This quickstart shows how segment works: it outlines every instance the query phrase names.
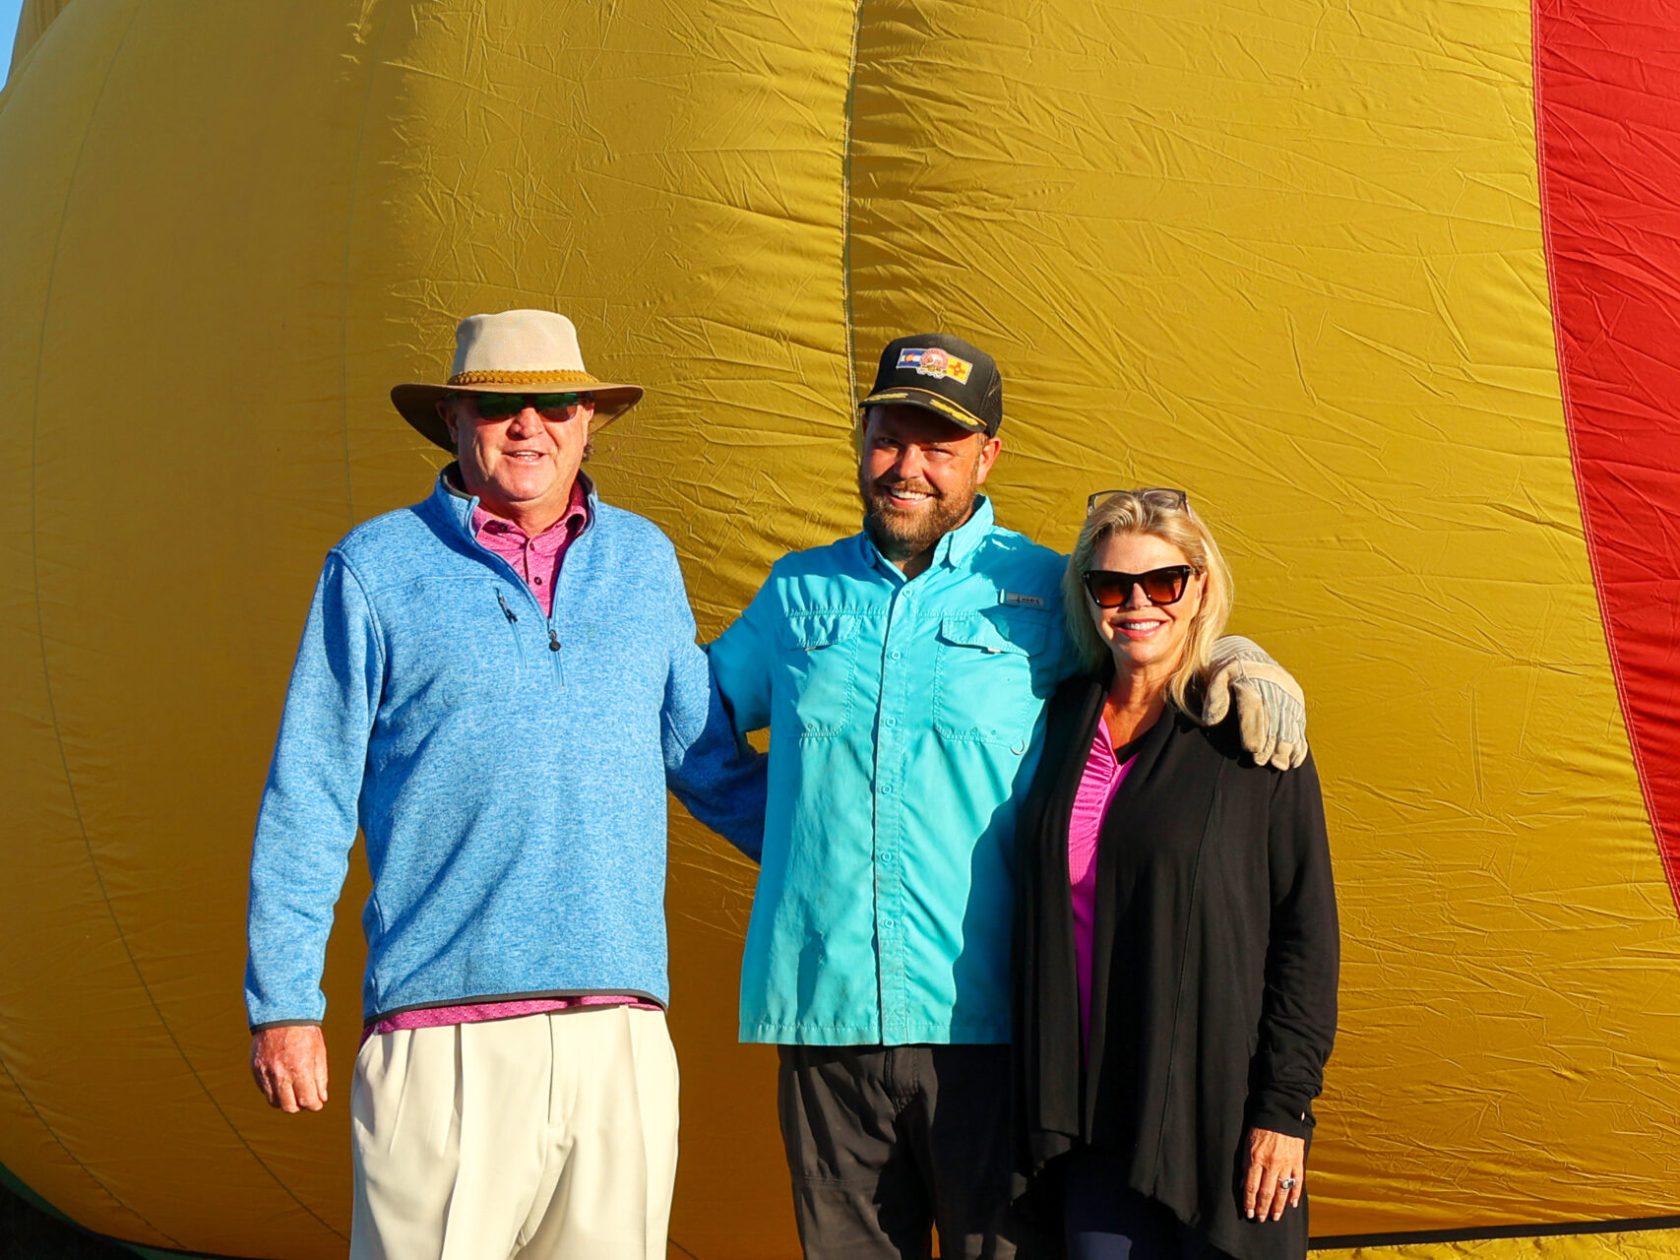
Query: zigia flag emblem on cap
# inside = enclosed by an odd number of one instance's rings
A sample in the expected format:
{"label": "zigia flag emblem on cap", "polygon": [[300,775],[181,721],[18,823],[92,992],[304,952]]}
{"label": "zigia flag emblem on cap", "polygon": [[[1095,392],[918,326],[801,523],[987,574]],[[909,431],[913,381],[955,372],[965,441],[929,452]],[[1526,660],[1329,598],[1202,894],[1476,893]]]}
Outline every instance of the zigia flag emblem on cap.
{"label": "zigia flag emblem on cap", "polygon": [[898,369],[913,368],[918,374],[938,379],[950,379],[960,383],[967,383],[973,366],[971,362],[951,355],[943,349],[935,347],[924,348],[908,347],[901,350],[897,364]]}

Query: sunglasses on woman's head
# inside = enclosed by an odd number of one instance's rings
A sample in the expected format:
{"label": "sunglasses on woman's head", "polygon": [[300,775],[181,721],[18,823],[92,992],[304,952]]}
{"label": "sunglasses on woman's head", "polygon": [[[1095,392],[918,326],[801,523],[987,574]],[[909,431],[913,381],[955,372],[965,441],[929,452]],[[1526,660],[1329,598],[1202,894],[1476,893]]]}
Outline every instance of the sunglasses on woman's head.
{"label": "sunglasses on woman's head", "polygon": [[1083,582],[1091,598],[1101,609],[1121,608],[1129,602],[1134,587],[1141,588],[1146,599],[1153,606],[1173,605],[1183,597],[1189,577],[1196,571],[1191,565],[1173,565],[1138,573],[1102,570],[1086,570],[1083,575]]}
{"label": "sunglasses on woman's head", "polygon": [[1088,516],[1108,500],[1118,495],[1132,495],[1149,506],[1171,510],[1184,510],[1188,508],[1187,494],[1184,490],[1162,487],[1147,487],[1133,490],[1115,489],[1100,490],[1089,495],[1087,503]]}

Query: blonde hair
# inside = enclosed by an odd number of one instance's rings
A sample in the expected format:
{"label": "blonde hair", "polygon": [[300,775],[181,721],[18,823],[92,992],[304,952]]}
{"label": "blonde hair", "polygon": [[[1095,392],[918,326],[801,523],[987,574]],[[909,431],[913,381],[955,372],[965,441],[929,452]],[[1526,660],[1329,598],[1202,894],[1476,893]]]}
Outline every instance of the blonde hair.
{"label": "blonde hair", "polygon": [[1082,579],[1097,548],[1110,537],[1137,534],[1155,536],[1179,549],[1195,571],[1205,577],[1201,603],[1190,624],[1183,656],[1169,683],[1169,694],[1176,707],[1189,712],[1189,690],[1210,663],[1212,647],[1224,631],[1234,599],[1231,573],[1210,531],[1178,491],[1146,490],[1116,492],[1100,502],[1088,516],[1066,567],[1062,584],[1067,631],[1087,671],[1100,674],[1111,659],[1109,646],[1093,624],[1090,599]]}

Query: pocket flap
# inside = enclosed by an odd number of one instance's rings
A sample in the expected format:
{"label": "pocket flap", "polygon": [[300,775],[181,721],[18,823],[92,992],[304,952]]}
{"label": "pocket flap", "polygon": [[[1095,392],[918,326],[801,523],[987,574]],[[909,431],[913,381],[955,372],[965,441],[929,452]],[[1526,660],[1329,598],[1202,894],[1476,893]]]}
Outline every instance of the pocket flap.
{"label": "pocket flap", "polygon": [[859,629],[860,618],[857,614],[837,613],[803,613],[790,615],[784,623],[783,634],[789,647],[809,651],[841,643],[855,636]]}
{"label": "pocket flap", "polygon": [[978,613],[943,616],[940,625],[939,638],[950,644],[977,648],[990,653],[1010,653],[1032,655],[1043,650],[1048,630],[1042,616],[1012,615],[991,615]]}

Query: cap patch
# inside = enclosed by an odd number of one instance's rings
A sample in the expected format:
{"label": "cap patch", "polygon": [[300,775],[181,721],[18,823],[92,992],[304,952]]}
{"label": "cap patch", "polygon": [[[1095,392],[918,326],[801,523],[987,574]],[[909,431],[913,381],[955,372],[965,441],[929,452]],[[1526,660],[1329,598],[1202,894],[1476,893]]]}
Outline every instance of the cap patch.
{"label": "cap patch", "polygon": [[936,379],[948,379],[961,383],[967,383],[973,366],[971,362],[951,355],[941,347],[906,347],[900,351],[897,369],[914,369],[918,374]]}

